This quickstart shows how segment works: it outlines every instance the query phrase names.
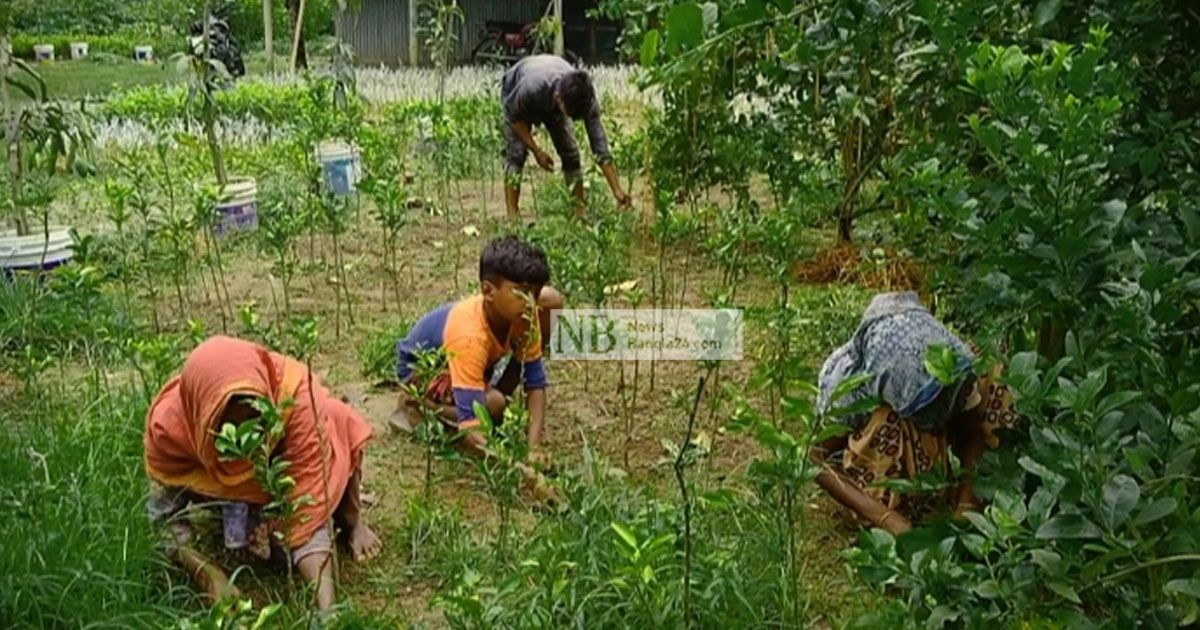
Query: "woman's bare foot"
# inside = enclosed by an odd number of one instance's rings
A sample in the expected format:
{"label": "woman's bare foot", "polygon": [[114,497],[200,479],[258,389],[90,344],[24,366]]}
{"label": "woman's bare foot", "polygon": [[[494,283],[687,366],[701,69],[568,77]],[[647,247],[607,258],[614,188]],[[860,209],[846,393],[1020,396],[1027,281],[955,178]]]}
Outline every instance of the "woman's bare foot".
{"label": "woman's bare foot", "polygon": [[365,524],[361,523],[350,530],[348,537],[348,542],[353,560],[360,563],[368,561],[378,555],[382,548],[382,540],[374,531]]}

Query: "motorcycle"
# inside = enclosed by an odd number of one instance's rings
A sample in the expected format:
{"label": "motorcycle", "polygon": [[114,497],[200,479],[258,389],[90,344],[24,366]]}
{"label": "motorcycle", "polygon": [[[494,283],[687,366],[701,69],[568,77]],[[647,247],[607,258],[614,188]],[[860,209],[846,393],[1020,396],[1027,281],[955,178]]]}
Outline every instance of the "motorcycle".
{"label": "motorcycle", "polygon": [[[231,77],[235,79],[244,76],[246,72],[244,61],[237,41],[234,37],[227,21],[215,13],[209,16],[209,54],[212,59],[220,61],[225,67]],[[190,28],[192,54],[197,56],[204,55],[203,39],[204,33],[204,21],[202,16],[191,23]]]}
{"label": "motorcycle", "polygon": [[[540,45],[535,34],[541,19],[525,23],[491,20],[486,20],[481,31],[481,39],[472,52],[472,63],[483,65],[496,64],[508,66],[526,56],[551,52]],[[573,65],[578,66],[581,60],[578,55],[569,50],[564,50],[562,57]]]}

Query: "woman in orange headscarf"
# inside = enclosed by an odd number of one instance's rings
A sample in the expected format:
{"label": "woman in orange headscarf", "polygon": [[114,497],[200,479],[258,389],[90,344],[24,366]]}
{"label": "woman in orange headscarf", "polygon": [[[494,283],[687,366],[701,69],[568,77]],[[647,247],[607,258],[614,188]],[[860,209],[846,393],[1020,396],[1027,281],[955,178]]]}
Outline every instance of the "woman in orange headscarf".
{"label": "woman in orange headscarf", "polygon": [[[261,557],[268,557],[271,548],[263,533],[278,531],[302,575],[315,586],[318,608],[331,607],[334,597],[331,563],[333,548],[328,526],[331,520],[340,527],[356,560],[363,561],[377,554],[382,542],[361,516],[360,485],[363,450],[373,431],[368,423],[348,405],[332,397],[301,363],[248,342],[226,337],[213,337],[200,344],[187,359],[180,375],[168,382],[149,409],[144,439],[146,469],[152,481],[151,516],[173,522],[174,539],[168,550],[215,599],[234,592],[223,572],[189,546],[191,531],[185,519],[178,518],[191,501],[223,503],[226,546],[233,548],[249,547]],[[298,507],[288,523],[263,523],[252,527],[259,508],[272,500],[256,479],[252,464],[244,460],[225,460],[217,452],[216,437],[226,423],[239,425],[260,415],[251,404],[257,400],[266,400],[283,411],[284,430],[270,457],[290,462],[287,472],[296,482],[289,498]],[[249,540],[252,528],[259,538],[255,546]]]}

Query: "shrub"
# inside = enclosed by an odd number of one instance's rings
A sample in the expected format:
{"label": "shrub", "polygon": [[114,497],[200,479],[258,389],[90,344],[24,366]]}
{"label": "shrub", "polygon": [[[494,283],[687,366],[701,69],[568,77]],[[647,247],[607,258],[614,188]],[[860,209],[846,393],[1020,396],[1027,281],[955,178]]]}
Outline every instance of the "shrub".
{"label": "shrub", "polygon": [[379,383],[394,383],[396,379],[398,358],[396,351],[396,343],[407,334],[411,326],[411,321],[403,320],[375,330],[359,347],[357,353],[362,374],[365,377]]}
{"label": "shrub", "polygon": [[184,49],[185,41],[182,37],[167,37],[129,32],[108,35],[58,34],[46,35],[19,33],[12,35],[13,56],[26,59],[34,59],[34,45],[51,44],[55,49],[56,59],[70,59],[70,45],[75,42],[88,42],[90,53],[101,52],[132,60],[136,46],[149,45],[153,47],[155,55],[160,60]]}

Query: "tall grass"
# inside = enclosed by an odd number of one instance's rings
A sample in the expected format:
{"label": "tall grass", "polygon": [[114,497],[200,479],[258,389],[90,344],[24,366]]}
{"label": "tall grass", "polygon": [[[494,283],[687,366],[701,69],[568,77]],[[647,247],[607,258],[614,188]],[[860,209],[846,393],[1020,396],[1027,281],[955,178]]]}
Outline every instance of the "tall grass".
{"label": "tall grass", "polygon": [[167,625],[192,598],[156,548],[157,537],[146,515],[145,499],[147,484],[142,465],[141,437],[145,402],[133,388],[112,390],[61,383],[33,393],[41,399],[35,402],[19,398],[0,401],[0,493],[0,613],[0,626],[10,627],[160,627]]}

